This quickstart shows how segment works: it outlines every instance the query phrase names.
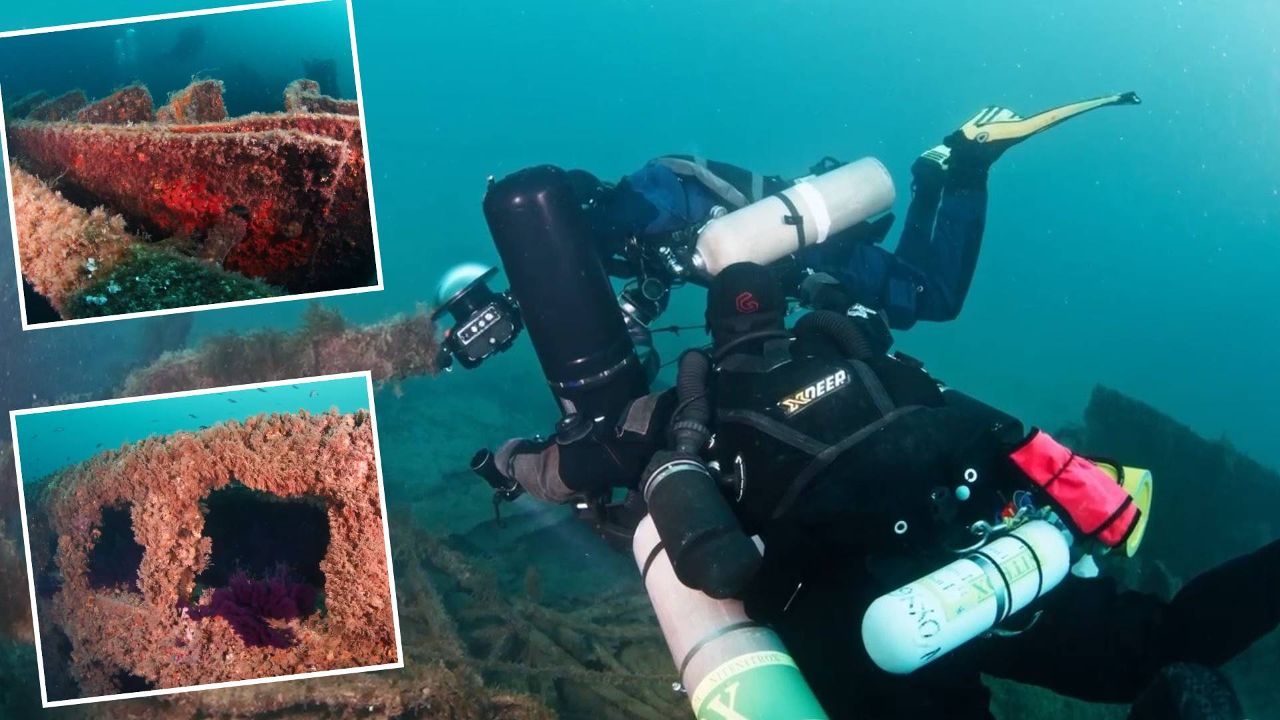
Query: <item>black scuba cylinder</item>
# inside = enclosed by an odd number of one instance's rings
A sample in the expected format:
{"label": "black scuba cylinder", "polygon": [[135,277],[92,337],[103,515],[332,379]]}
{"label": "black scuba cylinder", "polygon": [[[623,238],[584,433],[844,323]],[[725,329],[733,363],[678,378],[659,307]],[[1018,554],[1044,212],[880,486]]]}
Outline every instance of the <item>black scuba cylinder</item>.
{"label": "black scuba cylinder", "polygon": [[761,550],[746,534],[728,502],[698,455],[708,440],[711,407],[707,392],[707,380],[712,366],[708,357],[700,351],[686,351],[680,359],[676,390],[680,405],[674,416],[671,431],[674,452],[657,456],[645,473],[644,495],[653,521],[677,576],[686,586],[697,589],[714,598],[734,597],[742,592],[761,565]]}
{"label": "black scuba cylinder", "polygon": [[739,596],[762,564],[761,550],[745,533],[725,498],[705,467],[696,456],[676,454],[662,457],[663,463],[650,467],[644,493],[648,509],[677,576],[685,585],[718,599]]}
{"label": "black scuba cylinder", "polygon": [[563,413],[579,413],[591,418],[615,416],[627,401],[647,393],[647,383],[582,210],[575,199],[565,171],[550,165],[523,169],[491,185],[482,205],[489,228],[547,381]]}

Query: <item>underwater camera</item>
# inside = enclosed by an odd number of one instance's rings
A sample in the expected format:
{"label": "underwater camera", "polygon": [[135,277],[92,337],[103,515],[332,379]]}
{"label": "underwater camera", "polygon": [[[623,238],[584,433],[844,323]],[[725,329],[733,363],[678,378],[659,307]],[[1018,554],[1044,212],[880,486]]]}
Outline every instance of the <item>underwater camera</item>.
{"label": "underwater camera", "polygon": [[436,292],[436,309],[430,317],[434,322],[447,312],[454,320],[454,326],[445,331],[441,366],[447,367],[455,357],[465,369],[476,368],[489,356],[506,350],[513,344],[523,327],[516,302],[506,293],[496,293],[487,286],[486,282],[497,274],[497,269],[473,263],[466,263],[453,268],[441,279]]}

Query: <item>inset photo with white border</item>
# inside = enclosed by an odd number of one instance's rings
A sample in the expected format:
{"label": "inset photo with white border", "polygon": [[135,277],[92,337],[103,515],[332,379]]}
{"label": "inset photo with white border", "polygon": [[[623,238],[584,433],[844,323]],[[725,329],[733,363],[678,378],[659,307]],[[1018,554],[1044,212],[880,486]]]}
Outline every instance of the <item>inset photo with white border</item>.
{"label": "inset photo with white border", "polygon": [[274,2],[0,33],[0,144],[4,157],[23,329],[382,290],[382,278],[351,0],[285,0]]}
{"label": "inset photo with white border", "polygon": [[365,372],[17,411],[10,413],[42,702],[46,707],[404,667],[370,373]]}

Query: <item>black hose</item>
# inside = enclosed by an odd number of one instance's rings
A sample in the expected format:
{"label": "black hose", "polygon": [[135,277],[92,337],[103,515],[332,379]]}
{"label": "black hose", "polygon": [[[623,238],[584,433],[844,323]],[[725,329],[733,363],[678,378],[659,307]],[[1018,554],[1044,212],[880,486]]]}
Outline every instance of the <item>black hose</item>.
{"label": "black hose", "polygon": [[673,417],[671,432],[675,451],[697,454],[708,440],[710,432],[707,426],[711,419],[711,407],[707,389],[707,384],[711,366],[710,357],[698,350],[687,350],[680,357],[676,386],[679,405]]}
{"label": "black hose", "polygon": [[870,339],[845,315],[830,310],[815,310],[800,318],[794,326],[794,333],[799,337],[816,333],[834,342],[845,357],[862,360],[872,357],[876,354]]}

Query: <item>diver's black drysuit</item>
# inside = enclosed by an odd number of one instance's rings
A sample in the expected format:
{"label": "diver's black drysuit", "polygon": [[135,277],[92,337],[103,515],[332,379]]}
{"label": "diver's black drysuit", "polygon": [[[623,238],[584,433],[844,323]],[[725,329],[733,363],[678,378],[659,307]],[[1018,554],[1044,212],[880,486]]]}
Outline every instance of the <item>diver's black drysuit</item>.
{"label": "diver's black drysuit", "polygon": [[[779,634],[832,718],[991,718],[982,673],[1037,685],[1071,696],[1100,702],[1131,702],[1171,663],[1221,664],[1276,627],[1280,616],[1280,541],[1194,578],[1171,602],[1119,588],[1113,580],[1069,577],[1001,627],[1021,633],[977,639],[909,675],[891,675],[872,664],[860,637],[862,615],[875,598],[945,565],[958,556],[944,548],[970,544],[966,529],[975,519],[993,519],[1014,490],[1033,490],[1008,458],[1025,438],[1021,422],[938,383],[909,357],[887,354],[887,333],[870,312],[864,320],[819,311],[798,322],[795,337],[780,331],[755,332],[732,343],[720,342],[710,390],[715,409],[715,441],[705,455],[720,468],[721,484],[746,532],[761,536],[765,549],[761,568],[742,595],[752,619],[770,624]],[[615,427],[548,449],[507,445],[498,464],[535,496],[557,501],[599,489],[598,481],[634,487],[645,461],[665,443],[667,424],[676,406],[673,390],[635,400]],[[960,502],[953,491],[967,469],[978,472],[971,496]]]}

